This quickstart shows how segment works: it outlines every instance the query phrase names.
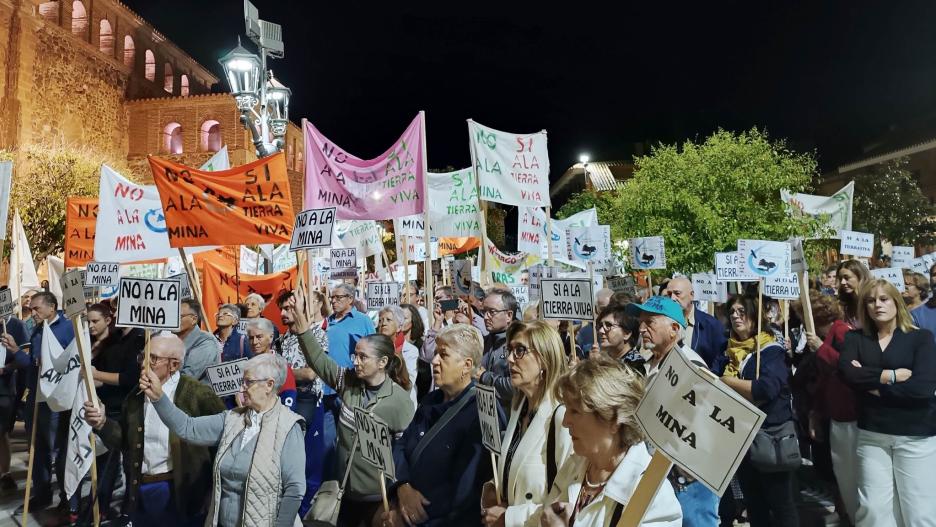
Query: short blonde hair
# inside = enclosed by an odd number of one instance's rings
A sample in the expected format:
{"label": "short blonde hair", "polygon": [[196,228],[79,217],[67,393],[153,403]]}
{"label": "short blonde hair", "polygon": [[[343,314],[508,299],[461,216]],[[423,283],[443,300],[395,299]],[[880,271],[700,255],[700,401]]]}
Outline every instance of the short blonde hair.
{"label": "short blonde hair", "polygon": [[472,374],[480,367],[484,344],[480,331],[472,325],[460,323],[447,326],[436,334],[436,344],[442,344],[448,351],[455,351],[460,354],[463,358],[472,360]]}
{"label": "short blonde hair", "polygon": [[525,322],[529,322],[535,320],[539,318],[539,299],[535,299],[530,302],[523,310],[522,315],[522,320]]}
{"label": "short blonde hair", "polygon": [[586,412],[593,413],[602,420],[619,425],[618,435],[623,447],[628,448],[642,441],[644,437],[635,417],[637,407],[644,394],[644,379],[633,370],[617,361],[602,355],[581,361],[558,379],[555,389],[556,398],[565,405],[575,401]]}
{"label": "short blonde hair", "polygon": [[162,350],[171,355],[171,358],[183,362],[185,355],[185,343],[176,335],[168,331],[161,331],[150,337],[150,344],[151,350],[158,345]]}
{"label": "short blonde hair", "polygon": [[559,379],[568,369],[563,342],[557,330],[543,320],[535,320],[531,321],[514,322],[507,329],[507,346],[516,338],[524,338],[533,352],[540,358],[543,370],[543,393],[551,393]]}
{"label": "short blonde hair", "polygon": [[867,335],[872,336],[876,334],[877,326],[869,312],[868,305],[871,297],[879,289],[894,302],[897,310],[896,321],[897,328],[904,332],[908,332],[915,328],[912,318],[900,293],[893,284],[886,280],[881,278],[870,280],[862,284],[858,297],[858,313],[862,331]]}

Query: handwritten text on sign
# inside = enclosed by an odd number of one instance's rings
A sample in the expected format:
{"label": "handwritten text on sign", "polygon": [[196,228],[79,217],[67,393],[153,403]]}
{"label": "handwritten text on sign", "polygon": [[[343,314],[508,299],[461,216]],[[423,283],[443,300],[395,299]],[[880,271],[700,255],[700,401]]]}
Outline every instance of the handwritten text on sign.
{"label": "handwritten text on sign", "polygon": [[226,362],[211,366],[206,369],[207,376],[212,388],[217,396],[222,397],[234,394],[240,391],[243,380],[243,368],[248,358],[244,358]]}
{"label": "handwritten text on sign", "polygon": [[694,300],[704,301],[723,302],[727,301],[728,296],[726,283],[717,281],[714,273],[695,273],[691,275],[694,295]]}
{"label": "handwritten text on sign", "polygon": [[378,310],[388,306],[400,306],[401,284],[396,282],[368,282],[366,293],[367,310]]}
{"label": "handwritten text on sign", "polygon": [[9,288],[5,288],[0,291],[0,319],[4,319],[9,316],[13,314],[14,307],[13,302],[12,296],[12,292]]}
{"label": "handwritten text on sign", "polygon": [[800,286],[798,276],[796,273],[781,275],[776,275],[765,278],[764,283],[763,294],[774,299],[797,300],[800,298]]}
{"label": "handwritten text on sign", "polygon": [[593,305],[592,282],[587,279],[542,279],[541,284],[541,290],[543,314],[545,319],[573,320],[593,320]]}
{"label": "handwritten text on sign", "polygon": [[348,277],[353,277],[357,276],[357,257],[355,248],[347,248],[343,249],[331,249],[330,257],[331,278]]}
{"label": "handwritten text on sign", "polygon": [[720,496],[728,487],[733,476],[765,418],[765,414],[717,379],[688,362],[681,352],[670,352],[660,366],[660,372],[651,382],[636,411],[637,421],[649,441],[667,457]]}
{"label": "handwritten text on sign", "polygon": [[359,407],[354,407],[354,414],[357,433],[360,440],[361,453],[364,460],[383,472],[392,479],[395,479],[395,469],[393,460],[392,445],[393,435],[388,425],[369,412]]}
{"label": "handwritten text on sign", "polygon": [[71,318],[81,313],[86,308],[83,276],[85,269],[75,269],[64,274],[61,279],[61,283],[63,294],[63,309],[67,318]]}
{"label": "handwritten text on sign", "polygon": [[915,248],[911,246],[892,246],[892,257],[891,266],[898,268],[910,268],[910,263],[914,258],[915,252]]}
{"label": "handwritten text on sign", "polygon": [[872,257],[874,246],[874,234],[845,230],[839,230],[840,242],[840,254],[856,257]]}
{"label": "handwritten text on sign", "polygon": [[499,454],[501,449],[501,437],[499,429],[500,424],[495,389],[491,386],[475,385],[476,390],[477,404],[479,414],[483,445],[492,452]]}
{"label": "handwritten text on sign", "polygon": [[156,280],[131,278],[125,277],[120,279],[117,321],[117,327],[137,327],[149,329],[155,329],[178,330],[180,323],[180,284],[178,280],[168,279]]}
{"label": "handwritten text on sign", "polygon": [[88,262],[86,267],[85,280],[84,285],[89,287],[114,286],[118,284],[120,267],[119,263]]}
{"label": "handwritten text on sign", "polygon": [[904,292],[906,286],[902,269],[894,267],[889,268],[871,269],[871,273],[874,278],[883,279],[891,283],[900,292]]}
{"label": "handwritten text on sign", "polygon": [[304,211],[297,215],[290,245],[290,251],[294,251],[322,247],[330,247],[332,243],[332,237],[335,221],[335,207],[320,209],[312,209]]}
{"label": "handwritten text on sign", "polygon": [[731,281],[736,281],[740,279],[739,270],[740,265],[739,256],[736,250],[731,252],[719,252],[715,253],[715,268],[716,280],[720,282]]}
{"label": "handwritten text on sign", "polygon": [[180,298],[184,299],[189,298],[193,298],[192,292],[188,278],[188,274],[184,273],[173,275],[167,278],[179,281],[180,285]]}

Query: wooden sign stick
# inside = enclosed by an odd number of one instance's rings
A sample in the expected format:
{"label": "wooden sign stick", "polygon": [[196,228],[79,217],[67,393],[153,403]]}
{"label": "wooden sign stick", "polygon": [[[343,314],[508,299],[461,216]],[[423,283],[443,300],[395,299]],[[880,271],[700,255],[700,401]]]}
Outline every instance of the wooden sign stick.
{"label": "wooden sign stick", "polygon": [[495,488],[496,498],[496,504],[501,506],[501,488],[500,479],[498,471],[496,455],[493,451],[489,451],[492,465],[493,469],[493,476]]}
{"label": "wooden sign stick", "polygon": [[616,527],[638,527],[647,511],[653,499],[674,464],[657,449],[652,455],[649,465],[641,477],[635,490],[623,511],[622,516]]}
{"label": "wooden sign stick", "polygon": [[759,379],[761,360],[761,349],[759,336],[762,330],[762,312],[763,314],[762,302],[763,298],[762,293],[762,280],[758,280],[758,291],[757,324],[757,332],[754,337],[754,343],[756,350],[756,373],[755,378]]}
{"label": "wooden sign stick", "polygon": [[184,249],[180,247],[178,250],[188,277],[190,288],[195,299],[198,303],[200,307],[200,317],[204,323],[207,330],[211,333],[212,329],[206,313],[205,307],[202,301],[201,290],[201,284],[193,265],[189,263],[186,255]]}

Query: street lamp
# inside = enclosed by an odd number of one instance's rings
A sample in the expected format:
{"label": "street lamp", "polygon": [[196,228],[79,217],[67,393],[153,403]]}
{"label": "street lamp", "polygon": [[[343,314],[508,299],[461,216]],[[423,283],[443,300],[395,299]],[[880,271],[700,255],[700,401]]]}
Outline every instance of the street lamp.
{"label": "street lamp", "polygon": [[588,174],[587,169],[590,158],[591,157],[587,154],[584,153],[579,155],[579,161],[583,164],[583,168],[585,179],[585,183],[587,187],[588,184]]}
{"label": "street lamp", "polygon": [[228,81],[231,93],[236,100],[238,109],[242,112],[249,112],[258,104],[260,95],[260,86],[261,62],[257,56],[246,49],[239,42],[236,47],[219,60],[224,70],[225,77]]}
{"label": "street lamp", "polygon": [[291,95],[291,90],[275,79],[271,70],[266,90],[268,103],[268,109],[270,121],[270,128],[273,136],[280,140],[285,137],[288,121],[289,100]]}

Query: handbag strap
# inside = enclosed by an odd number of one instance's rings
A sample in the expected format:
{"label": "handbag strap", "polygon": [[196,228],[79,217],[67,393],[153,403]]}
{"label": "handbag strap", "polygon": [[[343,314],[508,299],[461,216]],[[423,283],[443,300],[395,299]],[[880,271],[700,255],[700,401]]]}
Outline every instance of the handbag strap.
{"label": "handbag strap", "polygon": [[339,488],[339,495],[343,494],[346,484],[348,480],[353,463],[353,457],[356,450],[357,450],[359,437],[356,432],[353,444],[352,449],[348,458],[347,465],[341,484]]}
{"label": "handbag strap", "polygon": [[476,395],[473,389],[470,393],[462,397],[459,401],[448,408],[440,418],[427,432],[419,441],[417,444],[412,457],[411,465],[415,466],[425,449],[436,435],[460,412],[460,410],[475,399]]}
{"label": "handbag strap", "polygon": [[552,414],[549,424],[549,429],[547,439],[547,464],[546,468],[547,474],[547,489],[551,489],[553,483],[555,479],[557,470],[555,455],[555,444],[556,440],[555,423],[555,418],[559,405],[557,405]]}

